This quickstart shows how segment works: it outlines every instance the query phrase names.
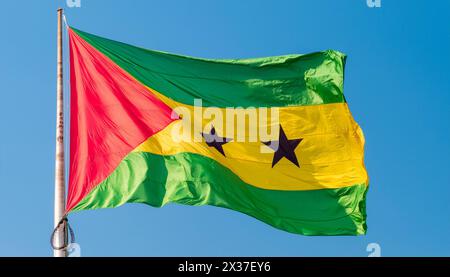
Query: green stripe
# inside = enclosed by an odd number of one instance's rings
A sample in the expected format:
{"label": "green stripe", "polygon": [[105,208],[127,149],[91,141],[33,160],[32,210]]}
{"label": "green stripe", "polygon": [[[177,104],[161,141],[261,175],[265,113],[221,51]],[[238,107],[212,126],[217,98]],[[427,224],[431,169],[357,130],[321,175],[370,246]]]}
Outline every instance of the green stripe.
{"label": "green stripe", "polygon": [[343,91],[343,80],[345,60],[345,55],[339,52],[331,50],[302,55],[291,55],[249,59],[222,60],[202,59],[149,50],[92,35],[72,28],[81,37],[145,85],[181,103],[192,105],[194,97],[202,99],[204,106],[229,107],[275,107],[307,105],[314,105],[345,102]]}
{"label": "green stripe", "polygon": [[125,203],[144,203],[156,207],[160,207],[169,202],[190,205],[212,205],[236,210],[256,218],[275,227],[289,232],[307,235],[350,235],[365,234],[366,230],[365,197],[367,186],[363,184],[337,189],[329,189],[305,191],[281,191],[260,189],[245,183],[227,168],[221,165],[212,159],[194,153],[180,153],[175,155],[165,156],[142,152],[135,152],[129,154],[112,174],[79,203],[72,211],[92,209],[117,207]]}

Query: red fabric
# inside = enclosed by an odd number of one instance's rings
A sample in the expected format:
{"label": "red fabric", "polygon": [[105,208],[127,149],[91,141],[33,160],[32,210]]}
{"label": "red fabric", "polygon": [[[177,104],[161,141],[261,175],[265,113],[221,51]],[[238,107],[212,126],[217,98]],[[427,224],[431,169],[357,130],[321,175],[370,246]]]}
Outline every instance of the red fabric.
{"label": "red fabric", "polygon": [[165,104],[150,93],[148,89],[137,81],[121,68],[80,37],[73,31],[69,29],[70,47],[70,83],[71,87],[70,126],[70,169],[69,186],[66,210],[70,211],[80,201],[97,185],[110,175],[119,164],[123,158],[145,140],[165,127],[171,122],[171,109]]}

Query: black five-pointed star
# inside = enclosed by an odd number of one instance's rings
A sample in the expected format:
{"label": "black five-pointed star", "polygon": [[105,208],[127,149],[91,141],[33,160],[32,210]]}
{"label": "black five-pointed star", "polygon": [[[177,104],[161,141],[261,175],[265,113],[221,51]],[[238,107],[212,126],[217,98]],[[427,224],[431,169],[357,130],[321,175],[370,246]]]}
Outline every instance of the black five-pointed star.
{"label": "black five-pointed star", "polygon": [[224,156],[225,156],[225,154],[222,146],[227,143],[231,141],[232,139],[221,137],[220,137],[217,135],[214,127],[212,127],[209,134],[207,133],[202,133],[202,135],[205,139],[207,144],[209,147],[213,147],[218,151]]}
{"label": "black five-pointed star", "polygon": [[286,158],[298,167],[300,166],[294,151],[303,139],[301,138],[289,140],[280,125],[279,140],[277,141],[262,142],[271,148],[275,151],[274,157],[272,163],[272,168],[284,157]]}

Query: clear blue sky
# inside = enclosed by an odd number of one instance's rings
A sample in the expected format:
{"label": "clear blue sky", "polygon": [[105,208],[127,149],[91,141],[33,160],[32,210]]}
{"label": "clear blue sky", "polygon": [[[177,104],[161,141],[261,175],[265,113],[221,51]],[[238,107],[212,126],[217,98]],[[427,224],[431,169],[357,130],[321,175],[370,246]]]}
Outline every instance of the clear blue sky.
{"label": "clear blue sky", "polygon": [[[363,129],[366,137],[366,164],[370,178],[370,189],[368,195],[368,234],[360,237],[305,237],[280,231],[242,214],[221,208],[169,205],[159,209],[140,204],[130,204],[114,209],[79,212],[70,217],[84,256],[207,256],[211,255],[268,256],[367,256],[366,245],[372,241],[380,244],[383,256],[427,256],[450,255],[450,130],[450,1],[382,0],[382,8],[367,8],[366,0],[220,1],[141,1],[81,0],[81,8],[65,9],[70,24],[88,32],[148,48],[207,58],[239,58],[310,52],[327,49],[335,49],[348,54],[345,84],[345,93],[354,117]],[[58,5],[65,7],[65,1],[9,1],[1,1],[0,14],[1,97],[0,106],[0,217],[0,256],[48,256],[52,253],[49,244],[53,215],[54,143],[55,130],[56,12]]]}

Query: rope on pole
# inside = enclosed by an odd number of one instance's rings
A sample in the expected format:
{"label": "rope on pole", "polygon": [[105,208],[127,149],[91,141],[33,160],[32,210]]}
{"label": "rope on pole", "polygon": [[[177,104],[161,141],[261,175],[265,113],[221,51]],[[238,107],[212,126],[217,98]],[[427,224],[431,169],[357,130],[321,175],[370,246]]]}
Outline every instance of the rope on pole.
{"label": "rope on pole", "polygon": [[67,227],[68,228],[70,236],[70,242],[71,244],[75,243],[75,235],[73,230],[68,221],[68,220],[67,216],[64,216],[59,222],[55,228],[54,229],[51,235],[50,242],[51,245],[54,250],[66,250],[68,246],[69,245],[56,246],[54,243],[54,238],[57,231],[62,227],[64,232],[65,231]]}

